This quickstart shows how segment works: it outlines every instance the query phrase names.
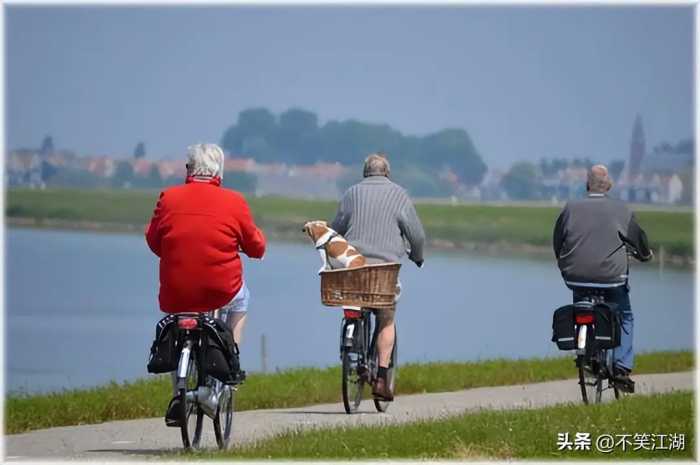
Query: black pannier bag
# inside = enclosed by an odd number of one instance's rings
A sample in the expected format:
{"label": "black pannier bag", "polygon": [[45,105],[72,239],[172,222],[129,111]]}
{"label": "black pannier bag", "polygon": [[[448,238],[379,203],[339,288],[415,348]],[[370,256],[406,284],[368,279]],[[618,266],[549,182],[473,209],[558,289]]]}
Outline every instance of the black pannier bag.
{"label": "black pannier bag", "polygon": [[611,303],[599,303],[593,308],[595,315],[594,341],[596,349],[612,349],[620,346],[621,330],[620,314],[616,311],[616,305]]}
{"label": "black pannier bag", "polygon": [[156,374],[168,372],[176,370],[178,362],[179,356],[177,345],[177,334],[178,332],[176,315],[168,315],[160,320],[156,326],[156,333],[155,338],[150,349],[150,354],[147,366],[147,372]]}
{"label": "black pannier bag", "polygon": [[567,305],[554,310],[552,328],[553,330],[552,341],[555,342],[560,350],[574,350],[576,347],[576,340],[574,316],[574,305]]}
{"label": "black pannier bag", "polygon": [[234,382],[240,369],[239,354],[238,346],[234,342],[232,332],[222,320],[209,317],[205,317],[204,324],[207,348],[206,353],[206,372],[210,375],[222,382],[230,384]]}

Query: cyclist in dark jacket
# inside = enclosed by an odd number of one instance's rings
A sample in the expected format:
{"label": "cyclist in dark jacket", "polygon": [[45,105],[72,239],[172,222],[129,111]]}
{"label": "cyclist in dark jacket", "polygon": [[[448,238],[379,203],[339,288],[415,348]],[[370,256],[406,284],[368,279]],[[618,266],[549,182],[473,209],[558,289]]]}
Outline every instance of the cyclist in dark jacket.
{"label": "cyclist in dark jacket", "polygon": [[587,288],[604,289],[606,301],[616,303],[622,318],[621,346],[614,350],[615,377],[624,383],[633,386],[629,376],[633,367],[634,356],[633,347],[633,318],[629,297],[627,250],[640,261],[649,261],[653,255],[649,247],[645,232],[638,224],[634,215],[622,201],[611,199],[606,194],[613,187],[606,166],[596,164],[588,173],[587,198],[568,202],[557,219],[553,235],[553,245],[559,268],[566,284],[573,292],[574,302],[581,300],[582,294]]}

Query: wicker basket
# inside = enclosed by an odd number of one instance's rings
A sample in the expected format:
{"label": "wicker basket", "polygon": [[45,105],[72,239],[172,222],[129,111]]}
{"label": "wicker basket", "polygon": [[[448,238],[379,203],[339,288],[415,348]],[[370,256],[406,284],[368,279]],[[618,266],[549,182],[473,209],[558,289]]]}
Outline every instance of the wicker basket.
{"label": "wicker basket", "polygon": [[330,307],[351,306],[378,308],[390,307],[394,305],[399,271],[401,265],[397,263],[367,265],[358,268],[321,271],[321,298],[322,304]]}

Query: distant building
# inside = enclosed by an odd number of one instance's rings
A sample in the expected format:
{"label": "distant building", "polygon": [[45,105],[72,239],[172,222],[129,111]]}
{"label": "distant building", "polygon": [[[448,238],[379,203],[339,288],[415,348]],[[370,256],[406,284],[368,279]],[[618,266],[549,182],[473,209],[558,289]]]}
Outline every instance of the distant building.
{"label": "distant building", "polygon": [[46,187],[42,175],[42,160],[39,152],[32,150],[18,150],[10,152],[7,161],[5,173],[5,179],[7,187],[20,187],[41,188]]}
{"label": "distant building", "polygon": [[694,174],[694,145],[692,140],[683,141],[674,147],[667,143],[663,143],[655,147],[651,153],[646,153],[645,138],[641,119],[638,115],[634,125],[630,147],[630,155],[619,181],[615,188],[615,194],[625,201],[645,203],[660,203],[671,204],[679,202],[683,197],[684,186],[681,176],[685,173]]}
{"label": "distant building", "polygon": [[103,178],[110,178],[114,175],[116,167],[115,164],[114,159],[108,156],[96,156],[83,159],[84,161],[84,169],[97,176]]}

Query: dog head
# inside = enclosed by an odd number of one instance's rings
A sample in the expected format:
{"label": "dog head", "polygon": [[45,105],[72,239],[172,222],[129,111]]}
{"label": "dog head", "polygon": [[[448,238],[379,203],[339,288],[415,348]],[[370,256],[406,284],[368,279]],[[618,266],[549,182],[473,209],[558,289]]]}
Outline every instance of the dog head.
{"label": "dog head", "polygon": [[302,231],[308,235],[314,243],[326,233],[329,229],[325,221],[315,220],[317,221],[310,221],[304,224]]}

